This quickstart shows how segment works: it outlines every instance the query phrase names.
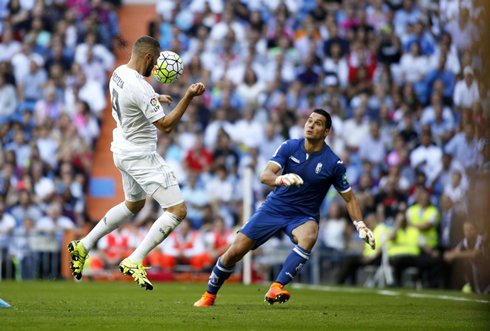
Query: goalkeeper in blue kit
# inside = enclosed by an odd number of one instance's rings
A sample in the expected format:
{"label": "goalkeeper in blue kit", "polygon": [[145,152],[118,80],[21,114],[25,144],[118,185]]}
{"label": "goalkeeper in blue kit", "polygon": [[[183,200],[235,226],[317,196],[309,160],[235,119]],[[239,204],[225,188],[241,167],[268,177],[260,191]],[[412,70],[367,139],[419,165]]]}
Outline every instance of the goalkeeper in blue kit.
{"label": "goalkeeper in blue kit", "polygon": [[296,245],[286,259],[281,271],[265,296],[265,300],[270,304],[277,302],[282,303],[289,300],[290,294],[283,289],[298,273],[308,260],[312,249],[317,239],[319,227],[319,207],[332,184],[346,202],[348,212],[361,238],[374,249],[375,239],[372,232],[363,224],[361,209],[347,181],[346,168],[342,161],[325,143],[325,138],[329,133],[332,123],[330,115],[324,109],[315,109],[309,117],[304,127],[304,138],[288,140],[279,147],[268,163],[261,175],[261,182],[277,189],[269,194],[262,205],[239,231],[232,245],[218,260],[210,276],[206,293],[193,305],[200,307],[210,306],[214,304],[217,292],[233,272],[235,264],[242,259],[245,254],[263,244],[278,231],[284,231]]}

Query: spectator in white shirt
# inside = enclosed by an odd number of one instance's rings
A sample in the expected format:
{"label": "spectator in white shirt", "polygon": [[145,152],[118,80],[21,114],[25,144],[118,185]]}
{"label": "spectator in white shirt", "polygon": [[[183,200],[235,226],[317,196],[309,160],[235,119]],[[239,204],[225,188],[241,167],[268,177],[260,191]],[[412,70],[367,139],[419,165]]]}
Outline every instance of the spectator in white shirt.
{"label": "spectator in white shirt", "polygon": [[210,201],[217,200],[223,202],[231,202],[233,195],[233,186],[227,179],[227,173],[226,169],[224,165],[221,165],[215,170],[215,174],[211,180],[206,183],[205,187],[208,197]]}
{"label": "spectator in white shirt", "polygon": [[96,34],[92,32],[88,32],[86,35],[84,40],[85,42],[80,44],[76,47],[75,54],[75,62],[81,65],[85,65],[88,61],[88,51],[91,47],[94,57],[99,60],[102,64],[105,71],[113,69],[115,61],[115,56],[108,48],[101,44],[96,44]]}
{"label": "spectator in white shirt", "polygon": [[479,101],[479,93],[478,84],[474,78],[474,74],[473,70],[470,66],[466,66],[463,71],[464,79],[459,81],[455,86],[454,93],[454,104],[457,108],[462,110],[471,108],[474,102]]}
{"label": "spectator in white shirt", "polygon": [[206,148],[207,148],[213,151],[218,138],[218,131],[222,128],[230,137],[234,130],[234,125],[227,120],[227,114],[226,109],[220,108],[215,111],[214,116],[215,119],[209,124],[207,126],[204,133],[204,141]]}
{"label": "spectator in white shirt", "polygon": [[62,207],[56,202],[52,202],[48,207],[46,211],[46,216],[36,221],[36,228],[39,232],[50,233],[48,234],[54,233],[61,234],[64,230],[75,229],[75,224],[67,217],[62,215]]}
{"label": "spectator in white shirt", "polygon": [[423,109],[422,115],[420,121],[421,124],[425,124],[435,120],[435,107],[440,106],[442,107],[442,114],[444,121],[447,121],[450,125],[454,127],[455,125],[454,117],[450,107],[443,105],[442,94],[436,91],[434,91],[431,96],[430,104]]}
{"label": "spectator in white shirt", "polygon": [[258,81],[257,76],[254,70],[250,66],[245,69],[245,73],[243,82],[237,86],[236,92],[238,97],[241,99],[245,106],[245,107],[250,106],[254,107],[257,103],[257,100],[259,95],[266,90],[266,84],[262,81]]}
{"label": "spectator in white shirt", "polygon": [[331,56],[326,58],[323,64],[323,69],[326,74],[335,74],[337,77],[341,88],[347,87],[349,70],[347,62],[342,56],[342,51],[340,43],[333,43],[330,47],[330,52]]}
{"label": "spectator in white shirt", "polygon": [[470,48],[474,43],[480,39],[480,34],[476,26],[470,19],[469,14],[469,10],[463,6],[460,11],[459,19],[451,21],[445,26],[445,30],[451,34],[454,43],[459,53],[461,53],[465,50]]}
{"label": "spectator in white shirt", "polygon": [[434,106],[434,112],[435,118],[427,122],[431,126],[431,131],[438,146],[442,146],[449,140],[453,133],[455,128],[453,122],[443,117],[443,104],[439,103]]}
{"label": "spectator in white shirt", "polygon": [[263,140],[260,145],[260,152],[261,156],[267,159],[270,159],[274,153],[285,140],[281,134],[277,133],[276,126],[274,123],[270,122],[266,124],[264,133],[265,135]]}
{"label": "spectator in white shirt", "polygon": [[2,36],[2,41],[0,44],[0,62],[3,62],[10,61],[13,55],[20,51],[22,47],[21,43],[13,39],[13,32],[11,28],[8,28],[3,31]]}
{"label": "spectator in white shirt", "polygon": [[366,161],[370,162],[374,166],[378,166],[385,161],[386,151],[386,147],[385,142],[381,139],[379,125],[377,122],[373,121],[370,125],[370,133],[364,140],[360,146],[359,155],[362,161]]}
{"label": "spectator in white shirt", "polygon": [[264,129],[262,125],[254,121],[254,111],[249,108],[243,111],[243,119],[236,122],[233,130],[231,136],[234,141],[247,147],[253,147],[260,146],[263,139],[264,133]]}
{"label": "spectator in white shirt", "polygon": [[[4,199],[0,199],[0,254],[3,254],[5,249],[8,247],[8,237],[14,230],[16,226],[16,222],[14,217],[5,211],[5,204],[3,200]],[[6,258],[6,255],[1,257]]]}
{"label": "spectator in white shirt", "polygon": [[423,80],[429,68],[429,62],[427,57],[421,53],[420,46],[418,42],[413,42],[410,47],[410,52],[403,55],[400,61],[401,71],[405,82],[415,83],[419,82]]}
{"label": "spectator in white shirt", "polygon": [[451,182],[446,184],[443,190],[443,194],[447,196],[451,199],[452,203],[455,204],[463,201],[465,197],[466,193],[466,191],[464,187],[463,186],[462,180],[462,176],[461,172],[457,171],[454,171],[451,176]]}
{"label": "spectator in white shirt", "polygon": [[14,86],[8,84],[4,75],[0,73],[0,119],[14,114],[17,107],[17,95]]}
{"label": "spectator in white shirt", "polygon": [[418,169],[424,173],[427,179],[427,183],[431,183],[437,176],[440,172],[442,168],[442,149],[432,144],[432,137],[430,132],[423,132],[421,138],[421,145],[413,150],[410,155],[410,161],[412,169]]}
{"label": "spectator in white shirt", "polygon": [[452,71],[456,75],[460,74],[461,68],[457,50],[454,44],[452,44],[452,39],[451,35],[444,31],[440,36],[438,46],[437,45],[434,52],[431,56],[429,62],[431,67],[437,67],[439,60],[441,56],[446,56],[446,65],[445,69]]}
{"label": "spectator in white shirt", "polygon": [[363,119],[365,110],[362,108],[358,108],[354,110],[354,117],[346,121],[345,122],[343,130],[343,137],[348,149],[352,151],[357,151],[369,133],[369,123]]}

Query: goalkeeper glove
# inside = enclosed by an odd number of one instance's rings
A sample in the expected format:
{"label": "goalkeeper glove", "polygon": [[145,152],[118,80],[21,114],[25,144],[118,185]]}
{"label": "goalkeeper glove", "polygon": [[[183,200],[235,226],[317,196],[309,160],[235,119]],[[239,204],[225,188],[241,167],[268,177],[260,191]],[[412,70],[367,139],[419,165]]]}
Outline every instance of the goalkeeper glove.
{"label": "goalkeeper glove", "polygon": [[355,221],[353,222],[356,227],[356,228],[359,233],[359,238],[363,239],[368,245],[370,245],[373,250],[375,249],[375,238],[371,230],[367,228],[363,221]]}
{"label": "goalkeeper glove", "polygon": [[292,173],[289,173],[284,175],[278,176],[275,180],[276,187],[277,186],[290,186],[295,185],[299,187],[303,182],[302,178],[296,174]]}

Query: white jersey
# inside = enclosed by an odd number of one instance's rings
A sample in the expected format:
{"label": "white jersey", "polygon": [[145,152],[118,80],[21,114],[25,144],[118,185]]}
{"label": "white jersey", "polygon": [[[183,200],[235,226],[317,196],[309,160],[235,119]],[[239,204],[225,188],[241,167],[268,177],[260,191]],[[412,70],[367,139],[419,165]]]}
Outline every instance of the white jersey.
{"label": "white jersey", "polygon": [[156,151],[157,135],[157,129],[152,123],[165,116],[163,109],[158,99],[159,97],[150,84],[136,71],[127,67],[127,65],[122,65],[115,69],[111,78],[109,86],[111,97],[112,111],[112,115],[117,123],[117,127],[113,132],[113,141],[111,145],[111,151],[115,153],[127,155],[145,155]]}

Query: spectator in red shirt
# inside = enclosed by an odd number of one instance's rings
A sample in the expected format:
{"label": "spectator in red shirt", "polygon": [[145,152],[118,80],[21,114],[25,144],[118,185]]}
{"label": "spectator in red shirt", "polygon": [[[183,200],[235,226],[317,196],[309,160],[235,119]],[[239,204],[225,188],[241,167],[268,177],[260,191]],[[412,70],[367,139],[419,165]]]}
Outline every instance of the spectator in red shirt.
{"label": "spectator in red shirt", "polygon": [[184,159],[184,166],[187,171],[195,172],[197,173],[208,172],[213,162],[213,154],[208,150],[204,147],[203,138],[202,134],[197,136],[195,142],[195,146],[188,151],[186,156]]}

